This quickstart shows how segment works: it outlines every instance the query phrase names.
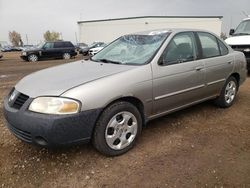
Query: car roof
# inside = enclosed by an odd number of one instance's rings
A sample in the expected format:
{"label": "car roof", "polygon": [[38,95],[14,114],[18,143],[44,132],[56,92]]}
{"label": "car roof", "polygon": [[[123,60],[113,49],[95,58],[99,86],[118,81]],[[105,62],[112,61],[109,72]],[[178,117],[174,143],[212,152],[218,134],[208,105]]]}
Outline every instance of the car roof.
{"label": "car roof", "polygon": [[250,17],[246,17],[248,18],[243,19],[243,21],[250,20]]}
{"label": "car roof", "polygon": [[60,42],[72,42],[70,41],[62,41],[58,40],[60,41],[46,41],[49,42],[55,43]]}
{"label": "car roof", "polygon": [[154,30],[145,31],[134,33],[132,34],[143,35],[157,35],[167,33],[165,34],[169,33],[173,33],[173,32],[175,33],[189,31],[194,31],[207,32],[211,33],[209,31],[198,29],[190,29],[186,28],[188,29],[182,28],[168,28],[164,29],[160,29]]}

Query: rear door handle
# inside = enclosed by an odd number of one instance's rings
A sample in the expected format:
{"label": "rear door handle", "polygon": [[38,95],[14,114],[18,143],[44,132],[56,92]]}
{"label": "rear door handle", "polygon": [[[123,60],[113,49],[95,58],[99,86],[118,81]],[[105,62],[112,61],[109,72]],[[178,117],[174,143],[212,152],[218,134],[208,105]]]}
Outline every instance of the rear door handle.
{"label": "rear door handle", "polygon": [[234,62],[230,61],[229,60],[228,64],[232,64]]}
{"label": "rear door handle", "polygon": [[197,67],[196,66],[195,70],[198,71],[202,70],[204,68],[201,66]]}

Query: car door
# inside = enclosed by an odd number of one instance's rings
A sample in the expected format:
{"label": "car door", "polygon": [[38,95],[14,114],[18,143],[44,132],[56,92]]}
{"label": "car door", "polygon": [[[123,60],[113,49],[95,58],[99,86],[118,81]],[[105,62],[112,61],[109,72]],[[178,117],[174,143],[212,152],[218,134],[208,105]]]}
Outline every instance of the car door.
{"label": "car door", "polygon": [[66,52],[68,52],[67,47],[65,44],[67,43],[65,42],[55,42],[54,45],[54,57],[63,57],[63,54]]}
{"label": "car door", "polygon": [[44,58],[56,57],[55,56],[54,43],[52,42],[46,42],[43,47],[42,49],[41,56]]}
{"label": "car door", "polygon": [[231,53],[230,55],[228,49],[226,46],[222,41],[215,36],[209,33],[205,32],[197,32],[198,37],[202,51],[202,55],[204,63],[205,75],[206,91],[207,97],[219,94],[226,80],[232,72],[233,71],[234,63],[234,57]]}
{"label": "car door", "polygon": [[193,32],[183,32],[175,35],[169,43],[160,58],[158,64],[154,64],[153,69],[153,95],[154,99],[153,108],[153,114],[159,114],[174,110],[199,100],[204,97],[204,65],[202,60],[197,60],[197,45],[195,41],[195,37]]}

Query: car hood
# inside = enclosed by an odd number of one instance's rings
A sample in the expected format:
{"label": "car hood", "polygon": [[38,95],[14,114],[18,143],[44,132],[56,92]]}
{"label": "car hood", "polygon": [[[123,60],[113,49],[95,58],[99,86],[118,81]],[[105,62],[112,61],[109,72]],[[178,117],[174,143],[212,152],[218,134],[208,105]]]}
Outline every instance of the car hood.
{"label": "car hood", "polygon": [[91,48],[90,51],[97,51],[103,49],[105,47],[98,47],[94,48]]}
{"label": "car hood", "polygon": [[224,41],[229,45],[250,45],[250,35],[243,35],[241,36],[234,36],[227,39]]}
{"label": "car hood", "polygon": [[28,48],[27,50],[27,48],[22,51],[28,52],[32,52],[41,51],[41,49],[39,48],[33,47],[35,48]]}
{"label": "car hood", "polygon": [[18,91],[27,95],[33,98],[40,96],[58,96],[62,94],[66,91],[74,87],[99,79],[116,74],[122,72],[130,70],[138,66],[122,65],[102,63],[99,63],[91,61],[78,61],[76,62],[62,65],[42,70],[31,74],[23,78],[15,87]]}

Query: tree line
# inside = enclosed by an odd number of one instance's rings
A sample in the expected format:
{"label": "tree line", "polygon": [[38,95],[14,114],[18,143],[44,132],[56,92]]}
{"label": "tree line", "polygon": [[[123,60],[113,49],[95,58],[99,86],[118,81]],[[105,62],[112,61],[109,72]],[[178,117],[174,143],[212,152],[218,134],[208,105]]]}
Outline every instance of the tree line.
{"label": "tree line", "polygon": [[[23,42],[21,34],[15,31],[15,30],[13,31],[9,31],[9,39],[12,45],[15,46],[23,46]],[[56,41],[60,39],[60,34],[59,32],[51,31],[47,30],[49,31],[46,31],[43,35],[44,40],[47,41]]]}

